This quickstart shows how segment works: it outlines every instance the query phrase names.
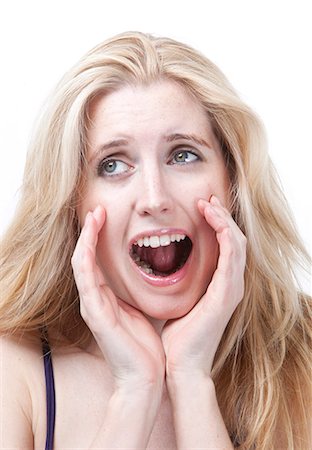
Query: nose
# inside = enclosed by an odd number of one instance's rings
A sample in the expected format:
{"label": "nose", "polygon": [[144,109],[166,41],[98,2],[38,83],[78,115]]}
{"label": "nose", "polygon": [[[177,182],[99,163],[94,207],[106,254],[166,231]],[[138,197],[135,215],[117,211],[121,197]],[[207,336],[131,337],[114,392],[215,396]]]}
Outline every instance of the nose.
{"label": "nose", "polygon": [[169,185],[169,181],[164,174],[160,173],[159,169],[155,168],[151,171],[151,166],[147,172],[139,174],[139,182],[136,197],[137,197],[136,206],[136,210],[139,215],[144,216],[148,215],[153,216],[170,212],[173,206],[173,200]]}

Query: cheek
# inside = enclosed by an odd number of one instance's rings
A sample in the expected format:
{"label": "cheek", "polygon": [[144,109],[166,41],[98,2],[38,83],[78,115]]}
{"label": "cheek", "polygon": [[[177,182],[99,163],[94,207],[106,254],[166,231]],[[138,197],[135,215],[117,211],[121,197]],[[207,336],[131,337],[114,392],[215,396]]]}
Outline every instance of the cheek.
{"label": "cheek", "polygon": [[206,176],[203,180],[198,179],[187,185],[184,185],[183,190],[180,189],[180,198],[182,198],[185,206],[188,205],[187,207],[196,216],[202,217],[198,210],[198,200],[203,199],[209,201],[212,195],[217,196],[221,203],[227,208],[229,207],[230,203],[229,188],[229,184],[227,180],[216,180],[210,179]]}
{"label": "cheek", "polygon": [[126,197],[119,196],[118,201],[115,198],[103,199],[97,203],[104,207],[106,214],[105,222],[98,235],[98,243],[97,247],[98,251],[98,256],[101,260],[105,260],[106,264],[113,260],[113,256],[119,252],[124,250],[124,246],[128,244],[124,241],[128,224],[130,215],[129,206],[125,201]]}
{"label": "cheek", "polygon": [[[107,189],[104,189],[100,182],[90,183],[88,188],[85,192],[81,197],[82,199],[80,203],[77,208],[77,213],[81,224],[83,224],[86,214],[90,211],[94,211],[98,205],[101,205],[105,210],[108,218],[114,210],[116,212],[116,203],[117,205],[116,194],[109,192],[108,194]],[[119,195],[118,204],[121,204],[121,199]]]}
{"label": "cheek", "polygon": [[76,209],[79,221],[82,227],[84,223],[84,221],[86,216],[89,211],[94,211],[98,204],[102,205],[102,204],[101,200],[100,202],[98,197],[99,197],[92,189],[88,189],[87,191],[82,194],[81,195],[81,199]]}

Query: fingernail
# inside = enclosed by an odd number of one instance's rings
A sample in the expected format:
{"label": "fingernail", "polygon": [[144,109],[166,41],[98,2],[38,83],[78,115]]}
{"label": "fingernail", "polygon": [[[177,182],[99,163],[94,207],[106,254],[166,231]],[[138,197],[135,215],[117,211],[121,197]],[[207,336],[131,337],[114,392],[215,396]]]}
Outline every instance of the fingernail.
{"label": "fingernail", "polygon": [[92,215],[93,214],[89,211],[86,215],[84,225],[85,223],[85,225],[89,223]]}
{"label": "fingernail", "polygon": [[207,200],[201,199],[199,199],[198,202],[198,206],[202,208],[204,208],[207,203]]}
{"label": "fingernail", "polygon": [[98,205],[93,212],[93,215],[96,220],[98,223],[103,221],[103,214],[105,218],[105,214],[106,216],[105,210],[102,205]]}
{"label": "fingernail", "polygon": [[218,205],[221,206],[221,203],[218,198],[214,195],[212,195],[210,199],[210,203],[214,205]]}
{"label": "fingernail", "polygon": [[94,209],[93,213],[95,217],[96,215],[96,218],[99,214],[101,210],[101,206],[99,205]]}

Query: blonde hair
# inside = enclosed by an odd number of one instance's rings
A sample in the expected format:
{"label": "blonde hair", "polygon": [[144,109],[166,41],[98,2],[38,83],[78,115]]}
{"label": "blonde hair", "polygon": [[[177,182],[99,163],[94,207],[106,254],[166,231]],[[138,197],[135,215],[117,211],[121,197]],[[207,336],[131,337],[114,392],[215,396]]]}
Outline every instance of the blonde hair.
{"label": "blonde hair", "polygon": [[308,321],[311,316],[311,306],[309,297],[298,292],[295,277],[296,267],[310,261],[299,238],[266,150],[266,144],[261,123],[255,114],[242,102],[220,70],[202,55],[185,45],[166,38],[158,38],[134,32],[119,35],[101,44],[88,53],[60,82],[48,103],[30,147],[19,204],[12,224],[1,242],[2,260],[2,280],[0,312],[0,332],[31,334],[41,329],[56,330],[76,345],[83,345],[91,335],[79,314],[79,302],[70,262],[79,232],[79,226],[75,210],[83,182],[89,104],[97,95],[111,92],[126,84],[147,84],[164,79],[171,80],[180,84],[203,105],[221,143],[231,179],[232,215],[248,239],[245,296],[228,325],[221,342],[215,359],[213,371],[221,410],[227,427],[241,449],[267,449],[278,448],[279,436],[285,436],[285,449],[307,450],[311,444],[308,434],[308,410],[311,399],[311,364],[310,360],[311,336]]}

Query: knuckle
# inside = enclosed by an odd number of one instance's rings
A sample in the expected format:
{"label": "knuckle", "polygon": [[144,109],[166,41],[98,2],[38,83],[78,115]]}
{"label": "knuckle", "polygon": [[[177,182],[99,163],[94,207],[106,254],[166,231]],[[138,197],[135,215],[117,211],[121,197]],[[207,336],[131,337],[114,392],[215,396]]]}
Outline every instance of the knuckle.
{"label": "knuckle", "polygon": [[242,232],[240,236],[240,241],[243,248],[246,248],[247,246],[247,239],[246,237]]}
{"label": "knuckle", "polygon": [[233,237],[233,231],[231,227],[227,224],[224,228],[224,232],[227,236],[228,238],[232,239]]}
{"label": "knuckle", "polygon": [[74,265],[76,261],[76,250],[75,250],[71,257],[71,264]]}
{"label": "knuckle", "polygon": [[78,289],[83,299],[85,299],[89,296],[91,295],[92,290],[92,286],[90,286],[90,282],[83,276],[80,276],[78,279]]}
{"label": "knuckle", "polygon": [[87,310],[84,303],[80,297],[80,312],[81,316],[86,323],[88,321],[88,317]]}

